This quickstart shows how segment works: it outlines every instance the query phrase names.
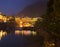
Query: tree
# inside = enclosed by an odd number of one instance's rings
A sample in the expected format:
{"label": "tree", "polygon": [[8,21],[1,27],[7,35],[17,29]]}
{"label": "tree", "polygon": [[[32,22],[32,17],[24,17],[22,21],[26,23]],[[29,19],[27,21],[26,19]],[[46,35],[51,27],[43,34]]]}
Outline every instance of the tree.
{"label": "tree", "polygon": [[48,5],[48,10],[46,15],[44,16],[43,17],[44,21],[43,19],[43,23],[42,26],[43,24],[43,29],[47,31],[48,32],[52,33],[57,36],[60,36],[60,28],[59,30],[60,26],[60,21],[59,23],[60,19],[60,6],[59,8],[60,4],[60,0],[52,0],[48,1],[53,3],[51,4],[50,2]]}
{"label": "tree", "polygon": [[[55,40],[55,42],[56,44],[56,40],[59,39],[60,39],[60,0],[49,0],[48,5],[47,3],[48,8],[47,6],[47,12],[43,17],[42,15],[43,21],[41,22],[40,23],[39,19],[35,25],[40,28],[41,28],[45,31],[48,32],[48,35],[49,33],[52,38],[50,38]],[[38,29],[38,28],[37,27],[37,29]]]}
{"label": "tree", "polygon": [[49,33],[51,37],[50,39],[56,40],[55,41],[55,46],[57,47],[56,42],[57,44],[57,42],[60,38],[60,0],[49,0],[48,5],[47,11],[46,15],[42,16],[43,18],[42,24],[41,25],[43,30]]}
{"label": "tree", "polygon": [[34,26],[34,30],[37,31],[39,28],[40,30],[41,23],[41,19],[39,19],[35,22]]}
{"label": "tree", "polygon": [[43,30],[48,32],[51,33],[52,33],[57,36],[60,36],[60,28],[59,30],[60,26],[60,0],[49,0],[48,5],[47,3],[48,8],[47,6],[47,12],[43,17],[42,15],[43,21],[41,23],[39,19],[35,24],[36,27],[41,28],[39,27],[43,28]]}

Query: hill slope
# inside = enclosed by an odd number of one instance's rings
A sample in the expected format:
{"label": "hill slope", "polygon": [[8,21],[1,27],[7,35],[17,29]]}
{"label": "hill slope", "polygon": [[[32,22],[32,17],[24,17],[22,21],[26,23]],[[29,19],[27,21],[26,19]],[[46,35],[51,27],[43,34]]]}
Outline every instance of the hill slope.
{"label": "hill slope", "polygon": [[46,2],[38,2],[32,5],[30,5],[25,8],[20,12],[16,15],[20,16],[24,16],[23,17],[25,16],[32,17],[37,17],[38,15],[38,17],[42,15],[46,12],[46,10],[47,6],[46,8]]}

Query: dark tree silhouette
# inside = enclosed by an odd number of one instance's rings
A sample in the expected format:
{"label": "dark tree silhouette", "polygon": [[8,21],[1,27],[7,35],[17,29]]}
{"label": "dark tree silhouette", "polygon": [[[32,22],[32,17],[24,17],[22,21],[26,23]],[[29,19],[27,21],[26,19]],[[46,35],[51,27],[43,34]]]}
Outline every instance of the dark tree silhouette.
{"label": "dark tree silhouette", "polygon": [[[51,39],[54,39],[56,44],[57,42],[57,40],[60,39],[60,0],[49,0],[47,9],[47,13],[43,16],[42,15],[43,21],[42,22],[38,21],[36,25],[36,26],[40,28],[40,27],[45,31],[49,33],[51,37]],[[57,47],[57,46],[56,45],[56,47]]]}

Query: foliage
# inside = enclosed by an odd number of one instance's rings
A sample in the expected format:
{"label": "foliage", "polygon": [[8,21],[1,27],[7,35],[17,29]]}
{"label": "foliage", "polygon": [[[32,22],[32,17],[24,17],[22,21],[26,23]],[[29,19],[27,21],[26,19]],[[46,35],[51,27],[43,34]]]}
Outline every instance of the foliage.
{"label": "foliage", "polygon": [[34,27],[35,31],[39,30],[41,26],[41,19],[39,19],[35,22]]}
{"label": "foliage", "polygon": [[47,13],[43,16],[42,15],[43,20],[42,23],[38,20],[36,24],[37,27],[41,28],[45,31],[46,31],[51,34],[56,36],[60,36],[60,0],[49,0],[48,4],[47,7],[48,5],[47,9]]}

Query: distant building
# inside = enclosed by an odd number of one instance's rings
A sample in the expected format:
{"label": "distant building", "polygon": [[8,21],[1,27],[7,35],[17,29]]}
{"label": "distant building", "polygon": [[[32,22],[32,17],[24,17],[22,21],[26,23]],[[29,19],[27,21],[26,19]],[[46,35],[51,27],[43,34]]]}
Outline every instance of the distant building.
{"label": "distant building", "polygon": [[[17,26],[15,27],[34,27],[35,22],[39,19],[39,17],[33,17],[35,18],[27,17],[14,17],[16,24],[17,22]],[[14,18],[11,16],[7,16],[2,14],[2,12],[0,12],[0,22],[6,22],[10,20],[12,18]],[[41,19],[42,18],[40,18],[40,19]]]}

